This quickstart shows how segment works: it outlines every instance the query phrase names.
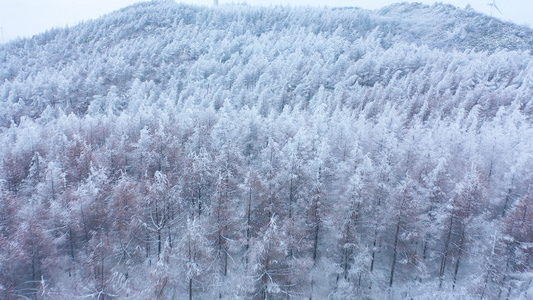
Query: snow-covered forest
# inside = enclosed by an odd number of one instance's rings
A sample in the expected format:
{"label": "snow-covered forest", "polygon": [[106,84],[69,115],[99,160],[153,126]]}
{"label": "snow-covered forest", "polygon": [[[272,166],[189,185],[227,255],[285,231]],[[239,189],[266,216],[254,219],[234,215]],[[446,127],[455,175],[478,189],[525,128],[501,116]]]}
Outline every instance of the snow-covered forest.
{"label": "snow-covered forest", "polygon": [[380,10],[235,6],[203,7],[177,4],[173,1],[154,1],[131,6],[93,21],[0,45],[0,299],[532,299],[533,287],[533,30],[446,5],[397,4]]}

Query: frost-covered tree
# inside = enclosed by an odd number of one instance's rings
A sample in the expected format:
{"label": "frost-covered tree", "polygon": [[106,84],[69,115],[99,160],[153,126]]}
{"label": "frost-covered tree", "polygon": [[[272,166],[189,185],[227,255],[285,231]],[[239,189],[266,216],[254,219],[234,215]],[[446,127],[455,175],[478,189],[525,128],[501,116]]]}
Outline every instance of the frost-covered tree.
{"label": "frost-covered tree", "polygon": [[68,29],[58,29],[0,46],[0,298],[69,299],[73,297],[155,299],[241,298],[274,299],[324,298],[527,298],[531,293],[531,248],[530,215],[532,164],[533,65],[530,50],[533,39],[532,30],[448,5],[397,4],[378,10],[225,5],[214,8],[177,4],[173,0],[140,3]]}

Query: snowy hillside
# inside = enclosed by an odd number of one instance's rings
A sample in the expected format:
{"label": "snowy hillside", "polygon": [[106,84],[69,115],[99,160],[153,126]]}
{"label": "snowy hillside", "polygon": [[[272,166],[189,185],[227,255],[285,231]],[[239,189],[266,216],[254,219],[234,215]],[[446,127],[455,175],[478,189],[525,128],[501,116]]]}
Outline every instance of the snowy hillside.
{"label": "snowy hillside", "polygon": [[183,5],[170,1],[154,1],[131,6],[93,21],[0,46],[0,299],[13,299],[530,299],[533,293],[533,30],[446,5],[397,4],[379,10],[225,6],[211,8]]}

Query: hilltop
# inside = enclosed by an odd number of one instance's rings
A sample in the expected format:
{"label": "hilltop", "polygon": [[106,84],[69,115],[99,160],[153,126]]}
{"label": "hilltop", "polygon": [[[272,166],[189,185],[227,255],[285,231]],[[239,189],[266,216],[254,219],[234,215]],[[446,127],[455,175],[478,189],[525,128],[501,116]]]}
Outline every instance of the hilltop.
{"label": "hilltop", "polygon": [[[165,87],[178,77],[177,68],[190,76],[200,57],[208,64],[219,63],[222,67],[234,55],[239,54],[246,61],[250,58],[257,58],[259,50],[266,63],[275,63],[278,56],[287,58],[299,49],[303,50],[299,59],[304,61],[313,60],[312,55],[320,53],[323,63],[343,57],[345,64],[360,64],[366,70],[353,70],[354,74],[368,73],[362,81],[365,86],[385,79],[385,86],[394,73],[414,74],[436,57],[449,56],[456,52],[472,51],[464,56],[468,61],[471,57],[506,51],[529,52],[533,44],[533,31],[527,28],[505,23],[472,11],[464,11],[448,5],[396,4],[374,12],[354,8],[325,10],[316,8],[262,8],[243,6],[224,6],[213,9],[176,4],[172,1],[156,1],[138,4],[68,29],[54,29],[30,39],[23,39],[0,47],[2,98],[11,100],[2,104],[3,115],[0,119],[0,124],[7,126],[11,119],[24,115],[37,116],[49,105],[58,105],[66,112],[85,113],[95,95],[106,96],[113,85],[123,93],[128,92],[136,79],[144,82],[148,78],[137,73],[145,72],[159,87]],[[332,87],[339,82],[340,78],[319,79],[314,85],[314,90],[321,85]],[[31,91],[24,91],[24,95],[17,94],[16,83],[32,85]],[[285,78],[300,76],[295,70],[288,70],[291,74],[278,74]],[[40,97],[48,85],[52,87],[51,94],[44,99]],[[66,88],[68,96],[56,94],[59,86]],[[368,58],[373,55],[383,56],[383,62]],[[365,66],[373,60],[384,66]],[[14,108],[7,103],[21,102],[21,107]],[[200,76],[208,76],[213,70],[206,70]],[[215,73],[213,79],[225,74]]]}

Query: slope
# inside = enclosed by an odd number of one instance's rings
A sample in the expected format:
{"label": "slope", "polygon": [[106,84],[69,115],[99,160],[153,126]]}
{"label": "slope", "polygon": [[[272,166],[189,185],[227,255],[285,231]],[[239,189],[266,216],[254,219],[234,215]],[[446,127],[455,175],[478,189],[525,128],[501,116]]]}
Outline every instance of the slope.
{"label": "slope", "polygon": [[0,46],[0,296],[9,299],[20,298],[241,299],[342,299],[527,298],[531,291],[533,260],[532,192],[533,172],[533,66],[531,29],[501,22],[474,12],[445,5],[397,4],[379,10],[228,6],[210,8],[176,4],[172,1],[154,1],[135,5],[71,28],[55,29],[37,36]]}

